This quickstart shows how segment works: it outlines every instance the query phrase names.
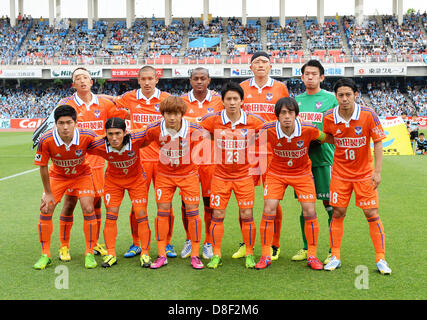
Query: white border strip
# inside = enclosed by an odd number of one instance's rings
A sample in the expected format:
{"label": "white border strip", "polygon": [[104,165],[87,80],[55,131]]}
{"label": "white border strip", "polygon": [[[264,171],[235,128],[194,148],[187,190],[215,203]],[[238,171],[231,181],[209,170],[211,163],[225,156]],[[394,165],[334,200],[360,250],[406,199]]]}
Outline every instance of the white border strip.
{"label": "white border strip", "polygon": [[26,174],[32,172],[39,170],[39,168],[35,168],[30,170],[29,170],[19,173],[6,177],[2,178],[0,178],[0,181],[2,181],[12,178]]}

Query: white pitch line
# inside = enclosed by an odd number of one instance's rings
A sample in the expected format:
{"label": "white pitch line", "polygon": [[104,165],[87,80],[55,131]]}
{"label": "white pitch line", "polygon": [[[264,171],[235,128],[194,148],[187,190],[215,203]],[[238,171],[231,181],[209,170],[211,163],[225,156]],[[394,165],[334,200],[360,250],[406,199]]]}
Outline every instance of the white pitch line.
{"label": "white pitch line", "polygon": [[28,173],[33,172],[37,170],[39,170],[39,168],[35,168],[35,169],[28,170],[23,172],[12,175],[7,177],[1,178],[0,177],[0,181],[6,180],[12,178],[23,175]]}

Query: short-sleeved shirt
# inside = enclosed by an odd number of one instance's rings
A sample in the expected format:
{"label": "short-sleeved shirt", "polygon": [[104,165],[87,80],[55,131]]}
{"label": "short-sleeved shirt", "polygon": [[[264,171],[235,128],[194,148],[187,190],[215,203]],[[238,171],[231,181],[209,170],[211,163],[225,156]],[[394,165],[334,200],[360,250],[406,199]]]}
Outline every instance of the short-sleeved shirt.
{"label": "short-sleeved shirt", "polygon": [[292,177],[299,177],[309,175],[311,174],[311,161],[308,155],[308,149],[311,141],[319,138],[322,132],[313,124],[302,122],[298,119],[296,119],[294,132],[288,137],[282,130],[279,122],[277,121],[266,123],[262,128],[259,134],[259,140],[265,139],[262,135],[266,135],[266,141],[271,146],[272,154],[272,159],[267,169],[267,173],[279,176]]}
{"label": "short-sleeved shirt", "polygon": [[[159,121],[163,118],[160,112],[159,106],[162,100],[169,96],[169,93],[163,92],[156,88],[153,95],[147,98],[143,94],[141,89],[133,90],[123,94],[116,102],[117,106],[120,108],[126,108],[130,111],[131,121],[131,128],[132,130],[144,128],[149,124],[153,122]],[[144,161],[158,161],[159,157],[159,150],[155,143],[141,150],[141,159]]]}
{"label": "short-sleeved shirt", "polygon": [[269,77],[267,83],[261,88],[258,87],[254,77],[244,81],[240,84],[244,91],[244,100],[243,109],[248,112],[259,116],[268,122],[277,120],[274,112],[274,108],[277,101],[281,98],[290,96],[285,84]]}
{"label": "short-sleeved shirt", "polygon": [[204,132],[198,124],[190,122],[185,119],[182,119],[182,127],[173,137],[167,129],[164,120],[158,121],[148,125],[144,133],[146,141],[151,144],[155,143],[159,151],[158,175],[178,177],[185,177],[197,173],[197,164],[193,159],[192,154],[196,145],[202,141],[204,134]]}
{"label": "short-sleeved shirt", "polygon": [[140,148],[145,144],[145,133],[144,129],[139,129],[130,133],[130,138],[128,143],[124,145],[121,150],[117,150],[112,147],[104,137],[99,137],[92,143],[88,147],[88,153],[97,155],[108,161],[108,164],[106,174],[117,179],[129,178],[134,177],[143,173],[143,169],[140,160]]}
{"label": "short-sleeved shirt", "polygon": [[69,145],[66,145],[60,137],[56,127],[42,135],[39,142],[34,161],[35,165],[42,166],[47,166],[50,158],[52,160],[52,164],[49,168],[49,176],[54,179],[65,180],[87,175],[91,175],[91,168],[86,160],[87,147],[94,141],[97,136],[92,130],[79,129],[75,128],[73,139]]}
{"label": "short-sleeved shirt", "polygon": [[[323,120],[325,112],[339,105],[334,94],[328,91],[321,89],[317,94],[310,95],[305,92],[295,97],[296,100],[299,106],[299,119],[305,122],[309,122],[316,125],[319,130],[323,131]],[[333,162],[334,146],[331,144],[326,143],[309,150],[309,156],[312,162],[312,167],[331,166]]]}
{"label": "short-sleeved shirt", "polygon": [[249,170],[251,166],[248,156],[251,151],[255,152],[255,146],[251,149],[249,145],[251,140],[253,141],[257,130],[262,126],[265,121],[259,116],[241,110],[241,116],[239,120],[233,124],[227,116],[226,111],[224,110],[211,115],[205,116],[200,123],[202,127],[209,131],[214,142],[214,161],[215,165],[214,176],[224,180],[239,180],[249,178]]}
{"label": "short-sleeved shirt", "polygon": [[[79,97],[77,93],[63,99],[58,104],[58,106],[65,105],[70,105],[77,111],[77,127],[79,128],[93,130],[97,135],[101,135],[105,134],[105,124],[108,118],[114,117],[125,118],[127,114],[126,110],[121,110],[117,108],[115,104],[111,101],[93,94],[91,102],[87,106]],[[88,155],[87,159],[92,168],[104,168],[104,160],[98,157],[95,157]]]}
{"label": "short-sleeved shirt", "polygon": [[338,179],[350,181],[359,181],[369,179],[372,175],[374,169],[370,146],[371,138],[375,143],[383,140],[386,136],[379,119],[373,109],[355,104],[354,111],[349,121],[345,121],[339,114],[339,106],[325,113],[323,129],[325,133],[331,134],[334,138],[335,151],[332,172],[332,176]]}

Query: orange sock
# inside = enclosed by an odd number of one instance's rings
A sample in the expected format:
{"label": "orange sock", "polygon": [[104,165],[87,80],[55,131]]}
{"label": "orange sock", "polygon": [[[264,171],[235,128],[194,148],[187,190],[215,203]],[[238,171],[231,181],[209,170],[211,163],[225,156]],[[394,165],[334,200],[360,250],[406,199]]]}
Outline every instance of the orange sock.
{"label": "orange sock", "polygon": [[59,221],[60,233],[60,238],[61,248],[65,246],[65,247],[69,248],[69,244],[71,231],[73,224],[73,216],[66,216],[61,214],[60,217]]}
{"label": "orange sock", "polygon": [[42,250],[42,254],[45,254],[50,257],[50,251],[51,237],[53,229],[52,220],[52,214],[46,214],[40,213],[39,223],[38,226],[39,238],[41,245]]}
{"label": "orange sock", "polygon": [[86,248],[85,255],[89,253],[93,254],[93,249],[96,244],[96,220],[95,214],[96,213],[93,212],[89,213],[83,213],[84,220],[83,223],[83,229],[85,237],[86,244]]}
{"label": "orange sock", "polygon": [[188,227],[188,222],[185,212],[185,207],[183,206],[181,206],[181,211],[183,224],[186,234],[186,240],[188,240],[190,239],[190,235]]}
{"label": "orange sock", "polygon": [[267,214],[264,212],[261,220],[260,229],[261,242],[262,250],[262,256],[270,256],[273,233],[274,233],[274,224],[275,214],[271,215]]}
{"label": "orange sock", "polygon": [[221,245],[224,232],[224,218],[218,218],[212,217],[211,222],[210,229],[211,239],[212,237],[213,254],[221,257]]}
{"label": "orange sock", "polygon": [[104,238],[108,254],[111,255],[116,256],[115,248],[115,244],[117,235],[117,222],[118,214],[107,211],[104,229]]}
{"label": "orange sock", "polygon": [[344,219],[345,217],[338,218],[332,217],[329,230],[330,239],[331,255],[337,257],[335,258],[340,259],[340,249],[344,231]]}
{"label": "orange sock", "polygon": [[377,262],[382,259],[385,260],[385,235],[383,226],[379,216],[375,214],[375,216],[367,219],[367,220],[369,224],[369,230],[376,254],[376,260]]}
{"label": "orange sock", "polygon": [[157,216],[155,219],[155,229],[156,237],[158,244],[158,252],[159,256],[167,257],[166,256],[166,247],[167,243],[166,242],[169,226],[169,219],[170,211],[159,211],[157,212]]}
{"label": "orange sock", "polygon": [[167,241],[166,239],[167,244],[169,244],[171,243],[171,239],[173,234],[174,220],[173,208],[170,209],[169,224],[169,231],[167,237]]}
{"label": "orange sock", "polygon": [[242,219],[242,232],[243,240],[246,246],[246,255],[253,255],[253,250],[255,241],[256,233],[256,227],[253,218],[249,218],[251,219]]}
{"label": "orange sock", "polygon": [[211,207],[204,206],[204,214],[205,232],[205,242],[203,243],[212,243],[212,237],[210,231],[210,226],[212,217],[213,209],[209,208]]}
{"label": "orange sock", "polygon": [[151,231],[149,226],[148,217],[146,214],[145,216],[138,218],[137,218],[139,238],[141,242],[140,246],[142,251],[141,250],[141,255],[144,254],[148,255],[149,253],[150,248],[151,244]]}
{"label": "orange sock", "polygon": [[280,248],[280,240],[282,224],[283,213],[281,205],[280,206],[280,202],[277,208],[274,223],[274,231],[272,243],[272,246],[274,246],[278,248]]}
{"label": "orange sock", "polygon": [[307,240],[308,249],[307,256],[309,257],[313,256],[316,257],[317,253],[317,248],[319,229],[319,225],[318,221],[317,216],[312,216],[314,217],[304,217],[305,223],[304,227],[305,235],[305,236]]}
{"label": "orange sock", "polygon": [[138,225],[136,221],[135,214],[133,206],[132,206],[130,215],[129,220],[130,218],[131,233],[133,241],[133,243],[135,246],[139,246],[140,240],[139,241],[138,230]]}
{"label": "orange sock", "polygon": [[186,215],[188,222],[188,227],[190,235],[190,239],[192,243],[192,257],[197,256],[199,256],[199,252],[201,237],[202,226],[202,222],[199,215],[199,211],[198,209],[188,210],[186,208]]}
{"label": "orange sock", "polygon": [[97,226],[96,231],[96,237],[95,235],[96,242],[98,242],[100,233],[101,226],[102,220],[102,209],[101,207],[99,208],[95,208],[95,213]]}

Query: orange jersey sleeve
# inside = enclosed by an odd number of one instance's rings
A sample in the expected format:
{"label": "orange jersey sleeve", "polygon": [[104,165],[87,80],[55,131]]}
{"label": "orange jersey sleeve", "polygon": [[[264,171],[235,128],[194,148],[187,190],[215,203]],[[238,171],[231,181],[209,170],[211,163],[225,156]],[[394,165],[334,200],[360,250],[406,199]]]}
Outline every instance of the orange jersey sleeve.
{"label": "orange jersey sleeve", "polygon": [[375,142],[380,141],[386,137],[379,119],[375,112],[370,108],[356,105],[352,118],[348,123],[344,122],[340,120],[339,111],[338,107],[328,111],[325,115],[324,128],[324,132],[334,136],[334,140],[335,150],[333,164],[332,175],[338,179],[350,181],[359,181],[369,179],[372,175],[374,167],[370,147],[371,139]]}
{"label": "orange jersey sleeve", "polygon": [[72,143],[68,146],[63,144],[55,128],[53,130],[46,132],[41,138],[35,157],[35,165],[42,166],[47,166],[50,158],[52,163],[49,169],[49,174],[51,178],[58,179],[70,179],[85,175],[91,175],[91,169],[86,159],[87,147],[93,142],[97,136],[92,130],[76,129]]}
{"label": "orange jersey sleeve", "polygon": [[244,91],[244,102],[243,106],[244,110],[248,112],[253,113],[261,117],[266,121],[274,121],[277,119],[274,112],[274,107],[276,103],[280,98],[289,96],[287,88],[285,84],[279,81],[269,78],[267,84],[262,88],[257,88],[254,77],[244,81],[240,84]]}

